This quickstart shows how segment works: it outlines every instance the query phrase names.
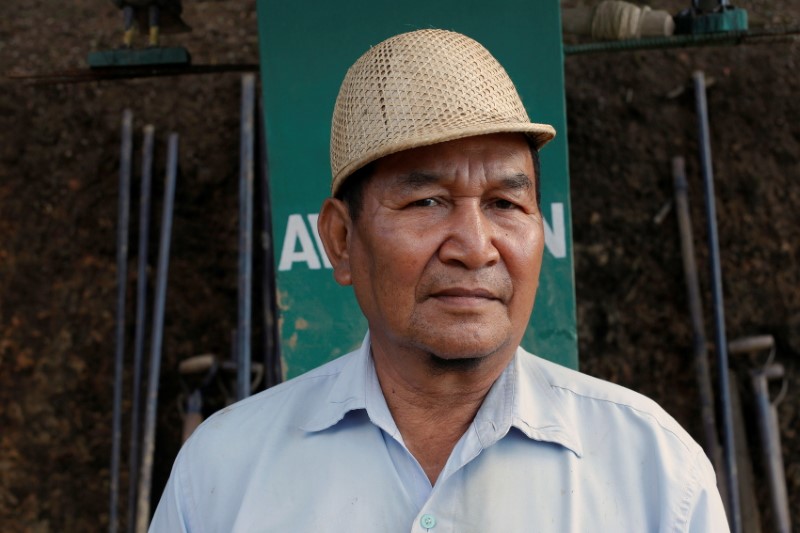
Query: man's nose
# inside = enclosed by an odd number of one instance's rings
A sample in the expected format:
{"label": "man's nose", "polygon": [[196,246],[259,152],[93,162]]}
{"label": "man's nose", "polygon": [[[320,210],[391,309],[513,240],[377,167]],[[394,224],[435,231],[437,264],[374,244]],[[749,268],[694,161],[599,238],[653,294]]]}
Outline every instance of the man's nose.
{"label": "man's nose", "polygon": [[492,265],[498,262],[500,258],[499,252],[495,246],[496,229],[494,224],[483,210],[479,201],[452,206],[445,228],[445,238],[439,249],[439,257],[442,262],[451,264],[456,263],[469,269],[477,269]]}

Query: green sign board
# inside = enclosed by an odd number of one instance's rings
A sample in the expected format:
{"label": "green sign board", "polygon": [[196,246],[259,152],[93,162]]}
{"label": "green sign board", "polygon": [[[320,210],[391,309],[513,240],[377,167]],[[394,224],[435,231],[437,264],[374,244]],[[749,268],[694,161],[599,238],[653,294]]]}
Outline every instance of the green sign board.
{"label": "green sign board", "polygon": [[538,295],[523,346],[537,355],[576,368],[577,350],[562,47],[559,0],[497,0],[493,1],[445,0],[409,0],[402,2],[351,0],[344,2],[258,0],[261,70],[271,193],[282,358],[286,378],[295,376],[358,347],[368,327],[350,287],[337,286],[316,230],[317,213],[330,188],[329,141],[331,116],[338,89],[348,67],[371,46],[395,34],[423,28],[440,28],[461,32],[480,42],[502,63],[517,86],[532,121],[553,124],[558,136],[542,150],[542,206],[545,222],[546,249]]}

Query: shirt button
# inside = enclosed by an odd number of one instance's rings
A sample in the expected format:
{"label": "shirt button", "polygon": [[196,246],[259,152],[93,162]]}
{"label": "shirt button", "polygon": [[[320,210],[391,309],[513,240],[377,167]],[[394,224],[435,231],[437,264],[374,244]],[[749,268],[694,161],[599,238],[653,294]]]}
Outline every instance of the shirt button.
{"label": "shirt button", "polygon": [[430,529],[434,528],[436,524],[436,520],[434,516],[429,514],[424,514],[420,519],[420,524],[424,529]]}

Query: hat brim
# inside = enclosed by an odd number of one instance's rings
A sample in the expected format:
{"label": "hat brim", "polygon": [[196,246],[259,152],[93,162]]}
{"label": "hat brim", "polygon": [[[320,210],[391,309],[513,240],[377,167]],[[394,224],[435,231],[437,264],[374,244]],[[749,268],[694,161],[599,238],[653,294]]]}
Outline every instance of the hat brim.
{"label": "hat brim", "polygon": [[556,131],[551,125],[526,122],[526,123],[479,124],[469,128],[465,128],[449,131],[437,131],[424,135],[414,136],[381,146],[376,149],[367,152],[361,157],[352,161],[335,175],[332,182],[332,196],[336,195],[347,177],[367,165],[381,158],[392,154],[411,149],[469,137],[499,133],[523,133],[529,137],[537,150],[541,148],[555,137]]}

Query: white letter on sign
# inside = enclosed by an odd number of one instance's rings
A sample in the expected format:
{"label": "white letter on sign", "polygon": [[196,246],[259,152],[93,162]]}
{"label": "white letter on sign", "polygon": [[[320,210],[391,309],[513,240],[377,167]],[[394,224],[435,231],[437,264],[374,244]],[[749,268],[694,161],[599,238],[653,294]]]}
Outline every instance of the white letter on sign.
{"label": "white letter on sign", "polygon": [[[310,235],[300,214],[293,214],[288,217],[287,227],[282,249],[278,270],[283,271],[291,270],[294,263],[303,262],[307,263],[309,269],[316,270],[321,268],[320,260],[316,252]],[[300,246],[300,250],[296,250],[298,242]]]}
{"label": "white letter on sign", "polygon": [[552,225],[552,230],[543,216],[546,249],[556,258],[562,258],[566,257],[566,241],[564,217],[563,203],[551,203]]}

